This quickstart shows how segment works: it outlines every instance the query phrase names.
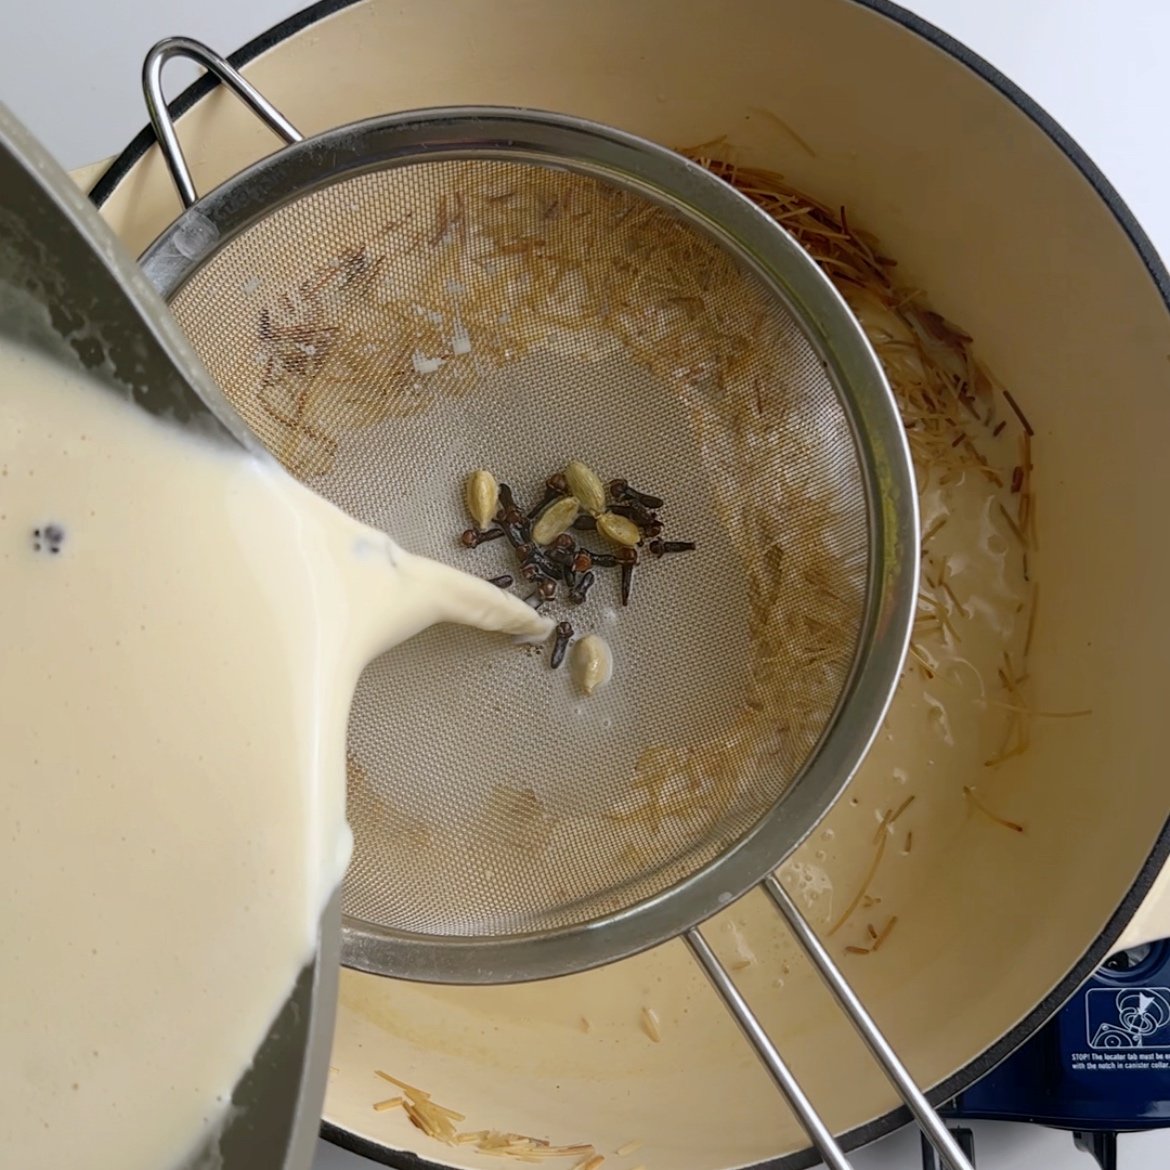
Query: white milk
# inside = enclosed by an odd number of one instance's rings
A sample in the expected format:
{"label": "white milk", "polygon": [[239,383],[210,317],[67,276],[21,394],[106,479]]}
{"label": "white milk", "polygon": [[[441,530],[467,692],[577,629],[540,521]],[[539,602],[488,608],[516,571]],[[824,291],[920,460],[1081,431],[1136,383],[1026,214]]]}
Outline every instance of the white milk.
{"label": "white milk", "polygon": [[496,587],[400,550],[390,539],[344,516],[265,460],[187,436],[93,386],[81,374],[21,350],[0,347],[0,1146],[0,1162],[25,1170],[160,1170],[179,1161],[215,1123],[316,943],[319,916],[342,877],[351,845],[344,819],[346,714],[359,671],[373,655],[441,619],[543,637],[551,624]]}

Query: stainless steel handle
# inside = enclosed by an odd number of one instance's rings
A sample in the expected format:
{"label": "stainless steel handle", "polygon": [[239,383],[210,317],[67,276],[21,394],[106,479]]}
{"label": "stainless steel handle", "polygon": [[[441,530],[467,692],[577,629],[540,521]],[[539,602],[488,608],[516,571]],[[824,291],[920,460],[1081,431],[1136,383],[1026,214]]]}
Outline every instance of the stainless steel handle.
{"label": "stainless steel handle", "polygon": [[186,37],[170,37],[159,41],[148,53],[143,66],[143,89],[148,112],[166,162],[184,205],[189,208],[198,198],[190,170],[180,145],[173,120],[167,107],[162,87],[162,71],[167,61],[175,57],[185,57],[196,62],[213,74],[228,88],[263,122],[288,144],[300,142],[303,136],[271,103],[226,60],[202,43]]}
{"label": "stainless steel handle", "polygon": [[922,1092],[819,939],[780,882],[770,874],[763,884],[806,954],[886,1075],[894,1085],[931,1143],[953,1170],[973,1170],[972,1166],[941,1118]]}
{"label": "stainless steel handle", "polygon": [[[774,876],[768,876],[762,884],[824,982],[914,1116],[925,1135],[950,1170],[975,1170],[970,1161],[918,1086],[784,888]],[[723,966],[697,928],[685,933],[686,942],[745,1034],[830,1170],[850,1170],[852,1165]]]}
{"label": "stainless steel handle", "polygon": [[852,1170],[851,1164],[743,997],[699,931],[696,927],[684,935],[685,940],[768,1070],[783,1095],[830,1170]]}

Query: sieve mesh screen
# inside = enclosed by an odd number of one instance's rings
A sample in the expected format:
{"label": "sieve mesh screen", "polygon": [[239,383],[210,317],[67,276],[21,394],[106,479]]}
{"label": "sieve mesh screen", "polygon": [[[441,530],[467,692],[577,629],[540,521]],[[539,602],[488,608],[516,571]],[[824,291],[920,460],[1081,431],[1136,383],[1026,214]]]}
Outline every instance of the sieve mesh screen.
{"label": "sieve mesh screen", "polygon": [[[616,657],[613,683],[586,700],[575,691],[568,670],[549,670],[546,650],[511,646],[460,628],[436,627],[371,664],[360,681],[350,721],[349,814],[357,848],[343,889],[346,913],[390,929],[476,938],[578,925],[658,895],[725,851],[780,801],[824,734],[854,665],[867,602],[868,502],[852,426],[818,355],[785,305],[707,232],[631,190],[536,162],[443,159],[360,173],[285,203],[224,244],[179,288],[170,305],[210,371],[258,436],[294,474],[359,519],[390,532],[405,546],[485,576],[516,569],[505,541],[462,550],[464,477],[481,466],[512,486],[524,507],[538,499],[544,477],[574,459],[665,498],[666,535],[696,541],[696,552],[657,560],[642,553],[628,609],[619,605],[616,574],[603,575],[583,605],[551,604],[548,613],[607,639]],[[601,549],[597,534],[581,533],[581,544]]]}

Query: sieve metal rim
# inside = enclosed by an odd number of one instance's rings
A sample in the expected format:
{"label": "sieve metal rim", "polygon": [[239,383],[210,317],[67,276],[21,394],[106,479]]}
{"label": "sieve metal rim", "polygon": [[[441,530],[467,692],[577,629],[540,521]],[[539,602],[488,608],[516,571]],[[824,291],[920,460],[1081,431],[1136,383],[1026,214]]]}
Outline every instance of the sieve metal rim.
{"label": "sieve metal rim", "polygon": [[343,963],[360,970],[430,982],[505,983],[556,976],[612,962],[682,934],[757,885],[801,844],[834,804],[870,748],[896,687],[908,645],[918,578],[918,508],[910,455],[895,403],[877,358],[843,298],[796,241],[746,198],[693,162],[648,140],[576,117],[528,109],[464,106],[410,111],[366,119],[302,140],[248,167],[195,202],[145,251],[140,264],[161,295],[169,301],[216,251],[264,216],[312,192],[360,174],[422,162],[488,158],[553,165],[622,186],[684,215],[731,252],[786,304],[819,356],[848,415],[860,457],[871,520],[866,614],[849,678],[817,746],[784,795],[736,845],[672,887],[621,911],[558,930],[487,937],[444,936],[389,930],[349,916],[343,921]]}

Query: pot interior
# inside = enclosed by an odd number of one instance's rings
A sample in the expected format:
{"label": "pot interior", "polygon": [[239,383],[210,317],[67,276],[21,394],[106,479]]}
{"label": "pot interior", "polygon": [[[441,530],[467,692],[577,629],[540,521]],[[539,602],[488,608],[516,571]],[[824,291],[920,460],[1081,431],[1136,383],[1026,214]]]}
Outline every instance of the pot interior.
{"label": "pot interior", "polygon": [[[861,994],[921,1083],[943,1083],[996,1047],[1081,964],[1092,964],[1157,845],[1168,813],[1156,695],[1170,640],[1162,602],[1166,549],[1157,539],[1170,473],[1162,448],[1169,418],[1170,317],[1140,250],[1092,182],[1031,116],[966,64],[883,13],[851,0],[735,0],[678,7],[667,0],[566,6],[527,0],[408,0],[396,5],[357,2],[286,37],[248,66],[247,74],[305,134],[390,110],[463,103],[532,106],[583,115],[678,147],[726,137],[740,163],[766,167],[879,237],[904,286],[925,289],[932,307],[975,337],[977,355],[1012,393],[1032,425],[1037,538],[1029,570],[1040,591],[1026,681],[1036,710],[1088,716],[1033,719],[1028,750],[991,769],[980,733],[938,729],[937,690],[911,668],[884,737],[788,875],[816,923],[830,927],[867,876],[879,817],[915,795],[903,818],[914,849],[899,835],[869,887],[875,923],[897,915],[897,929],[877,954],[843,953],[866,940],[862,918],[830,939]],[[672,943],[605,969],[535,985],[464,988],[395,983],[344,971],[325,1121],[383,1151],[415,1151],[434,1163],[488,1167],[500,1161],[423,1135],[399,1109],[372,1109],[397,1090],[374,1075],[381,1068],[467,1116],[461,1128],[527,1133],[559,1143],[589,1143],[605,1154],[642,1142],[615,1165],[697,1170],[750,1164],[806,1150],[805,1138],[682,944]],[[870,1126],[898,1104],[759,894],[751,895],[709,924],[707,935],[729,961],[751,957],[736,975],[809,1093],[838,1131]],[[179,121],[199,190],[206,190],[275,145],[230,97],[216,91]],[[127,172],[102,209],[131,248],[140,252],[179,210],[164,167],[153,150]],[[986,806],[1026,831],[1006,829],[963,796],[974,781]],[[661,1024],[657,1043],[643,1025],[647,1007]]]}

